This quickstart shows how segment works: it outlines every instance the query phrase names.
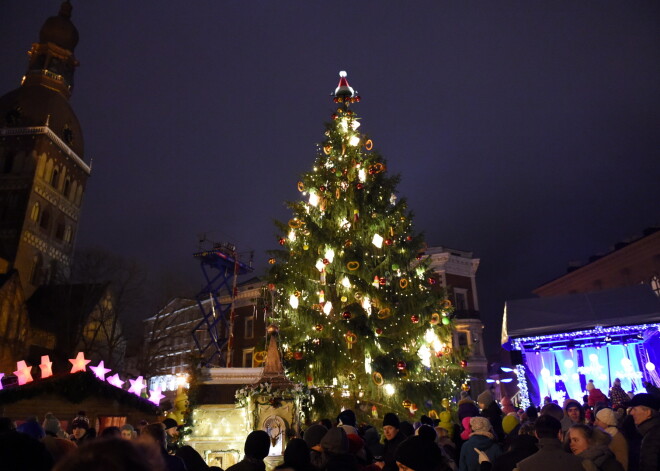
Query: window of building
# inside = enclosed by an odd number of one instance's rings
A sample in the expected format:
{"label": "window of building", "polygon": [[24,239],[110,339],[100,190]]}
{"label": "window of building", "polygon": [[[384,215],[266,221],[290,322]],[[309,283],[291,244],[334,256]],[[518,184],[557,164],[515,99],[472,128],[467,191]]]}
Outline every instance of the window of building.
{"label": "window of building", "polygon": [[64,238],[65,231],[65,227],[64,223],[58,223],[56,227],[55,236],[58,240],[63,240]]}
{"label": "window of building", "polygon": [[49,230],[48,229],[50,225],[50,213],[46,210],[45,209],[42,213],[40,221],[40,227],[45,230]]}
{"label": "window of building", "polygon": [[244,338],[247,339],[252,339],[254,336],[254,318],[253,316],[249,316],[245,318],[244,333]]}
{"label": "window of building", "polygon": [[13,153],[9,153],[5,155],[4,160],[2,167],[3,173],[11,173],[12,170],[14,165],[14,158],[15,158]]}
{"label": "window of building", "polygon": [[454,288],[454,306],[456,311],[465,311],[468,309],[467,296],[467,290],[460,288]]}
{"label": "window of building", "polygon": [[243,359],[242,363],[243,367],[253,367],[254,352],[254,348],[249,348],[251,349],[243,349]]}
{"label": "window of building", "polygon": [[63,238],[64,242],[69,243],[71,242],[72,238],[72,230],[71,226],[67,225],[66,226],[64,230],[64,234]]}
{"label": "window of building", "polygon": [[65,180],[64,184],[63,193],[66,198],[69,198],[71,189],[71,182],[70,178],[67,177]]}
{"label": "window of building", "polygon": [[459,347],[464,347],[468,346],[468,334],[465,332],[459,332],[457,333],[458,343]]}
{"label": "window of building", "polygon": [[33,261],[30,273],[30,283],[34,285],[39,284],[41,276],[42,268],[42,259],[40,255],[36,255],[33,259]]}
{"label": "window of building", "polygon": [[58,188],[59,180],[59,170],[58,168],[54,168],[52,174],[50,182],[51,186],[55,187],[53,188]]}
{"label": "window of building", "polygon": [[35,202],[35,203],[31,211],[30,218],[36,223],[39,219],[40,211],[40,206],[38,202]]}

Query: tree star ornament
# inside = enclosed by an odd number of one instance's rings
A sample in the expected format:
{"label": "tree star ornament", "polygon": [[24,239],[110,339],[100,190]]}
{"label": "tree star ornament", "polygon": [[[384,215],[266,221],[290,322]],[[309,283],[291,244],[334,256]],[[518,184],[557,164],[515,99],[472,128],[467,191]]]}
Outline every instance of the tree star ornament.
{"label": "tree star ornament", "polygon": [[105,380],[105,375],[112,370],[104,367],[104,362],[102,359],[97,366],[90,366],[90,369],[95,373],[96,377],[103,381]]}
{"label": "tree star ornament", "polygon": [[156,405],[159,405],[161,400],[165,397],[161,392],[160,388],[157,388],[153,390],[150,390],[150,395],[148,399],[148,400]]}
{"label": "tree star ornament", "polygon": [[107,378],[107,382],[116,387],[121,389],[124,383],[119,377],[118,373],[115,374]]}
{"label": "tree star ornament", "polygon": [[21,361],[17,362],[17,371],[14,371],[14,375],[16,375],[18,379],[18,384],[23,385],[29,382],[33,381],[31,373],[32,366],[27,365],[25,361],[21,360]]}
{"label": "tree star ornament", "polygon": [[72,366],[70,373],[74,373],[82,371],[86,371],[86,365],[92,361],[84,358],[84,353],[79,351],[75,359],[68,359]]}
{"label": "tree star ornament", "polygon": [[138,396],[140,396],[143,389],[145,389],[146,385],[143,380],[143,376],[139,376],[137,379],[133,380],[134,379],[128,379],[131,384],[131,385],[128,391],[133,393]]}
{"label": "tree star ornament", "polygon": [[52,363],[48,355],[43,355],[45,356],[41,356],[41,363],[39,366],[41,370],[41,379],[49,377],[53,375],[52,370]]}

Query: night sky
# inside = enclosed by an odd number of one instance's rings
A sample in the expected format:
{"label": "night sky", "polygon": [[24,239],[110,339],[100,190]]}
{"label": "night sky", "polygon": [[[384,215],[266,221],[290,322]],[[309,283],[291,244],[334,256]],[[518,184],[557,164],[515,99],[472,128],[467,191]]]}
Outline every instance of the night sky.
{"label": "night sky", "polygon": [[[660,221],[660,2],[558,1],[553,2],[325,1],[239,1],[199,0],[191,2],[75,0],[72,18],[80,33],[76,86],[71,101],[83,127],[86,159],[94,159],[77,240],[78,247],[99,246],[142,262],[149,269],[151,283],[170,277],[197,288],[203,279],[192,253],[198,248],[198,234],[205,233],[209,239],[235,242],[241,251],[254,250],[257,274],[266,269],[266,250],[277,247],[272,219],[290,219],[284,201],[298,198],[297,176],[311,169],[326,122],[335,108],[329,95],[337,85],[339,70],[348,70],[348,80],[364,99],[354,108],[391,171],[402,175],[399,191],[414,212],[416,229],[425,233],[428,244],[473,251],[481,261],[478,277],[479,299],[491,351],[497,343],[504,300],[532,296],[531,289],[564,273],[569,260],[584,260]],[[17,87],[28,63],[26,54],[47,17],[57,13],[60,1],[6,0],[0,3],[0,94]]]}

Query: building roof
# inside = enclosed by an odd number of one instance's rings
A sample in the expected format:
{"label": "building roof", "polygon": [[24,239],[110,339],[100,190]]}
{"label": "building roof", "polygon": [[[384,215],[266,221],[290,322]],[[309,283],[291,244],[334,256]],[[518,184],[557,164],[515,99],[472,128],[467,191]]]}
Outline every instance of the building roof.
{"label": "building roof", "polygon": [[660,299],[654,293],[649,285],[639,284],[627,287],[590,293],[582,293],[559,296],[515,300],[506,302],[503,315],[501,343],[504,344],[515,338],[544,335],[563,332],[569,332],[584,329],[592,329],[597,326],[607,327],[621,325],[632,325],[660,322]]}

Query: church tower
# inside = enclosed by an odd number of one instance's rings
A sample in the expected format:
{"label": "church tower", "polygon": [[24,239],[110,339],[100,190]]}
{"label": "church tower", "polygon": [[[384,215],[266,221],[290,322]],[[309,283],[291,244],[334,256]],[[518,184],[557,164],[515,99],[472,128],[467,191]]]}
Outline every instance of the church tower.
{"label": "church tower", "polygon": [[58,15],[48,18],[40,30],[39,41],[30,48],[28,69],[21,82],[20,87],[0,97],[0,273],[17,269],[26,297],[30,296],[38,286],[67,277],[70,271],[83,194],[91,168],[84,156],[83,136],[79,122],[69,102],[73,87],[74,70],[79,65],[73,53],[79,38],[77,29],[71,21],[72,4],[67,0],[62,4]]}

